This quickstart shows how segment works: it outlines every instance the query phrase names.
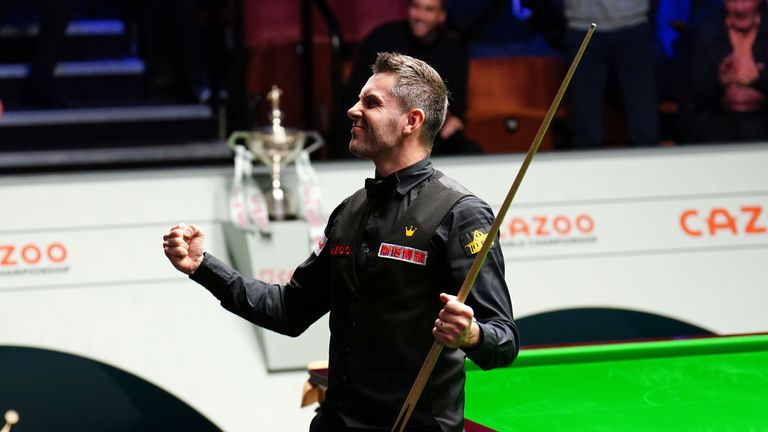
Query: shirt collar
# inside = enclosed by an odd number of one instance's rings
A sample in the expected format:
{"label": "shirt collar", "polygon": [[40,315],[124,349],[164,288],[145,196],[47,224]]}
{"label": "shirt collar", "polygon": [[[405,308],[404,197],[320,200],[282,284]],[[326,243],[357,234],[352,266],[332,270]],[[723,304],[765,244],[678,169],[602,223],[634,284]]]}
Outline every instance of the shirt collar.
{"label": "shirt collar", "polygon": [[398,193],[403,196],[416,186],[434,174],[434,169],[431,161],[428,157],[422,160],[385,177],[382,177],[377,174],[375,179],[366,179],[366,186],[374,181],[377,183],[385,182],[391,184]]}

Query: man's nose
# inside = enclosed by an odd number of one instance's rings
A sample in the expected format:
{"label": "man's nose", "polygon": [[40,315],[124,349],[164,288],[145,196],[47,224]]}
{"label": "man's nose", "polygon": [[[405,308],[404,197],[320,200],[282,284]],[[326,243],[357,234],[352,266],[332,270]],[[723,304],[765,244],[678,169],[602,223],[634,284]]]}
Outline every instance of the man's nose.
{"label": "man's nose", "polygon": [[427,20],[427,18],[428,12],[420,8],[414,8],[411,12],[411,18],[415,20],[419,20],[422,21]]}
{"label": "man's nose", "polygon": [[359,107],[360,103],[361,102],[358,102],[350,108],[348,109],[347,114],[349,118],[353,120],[361,116]]}

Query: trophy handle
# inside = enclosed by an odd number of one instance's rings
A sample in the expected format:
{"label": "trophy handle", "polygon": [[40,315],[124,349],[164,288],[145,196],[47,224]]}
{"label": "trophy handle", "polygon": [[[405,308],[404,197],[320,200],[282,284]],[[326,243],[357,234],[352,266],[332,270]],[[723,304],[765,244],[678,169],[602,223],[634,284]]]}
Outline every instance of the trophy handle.
{"label": "trophy handle", "polygon": [[[230,136],[227,142],[228,146],[231,150],[235,151],[239,140],[247,141],[248,135],[247,131],[234,131]],[[242,145],[245,146],[245,144]]]}
{"label": "trophy handle", "polygon": [[321,135],[316,131],[306,131],[306,136],[313,139],[313,143],[304,149],[308,154],[311,153],[326,144]]}

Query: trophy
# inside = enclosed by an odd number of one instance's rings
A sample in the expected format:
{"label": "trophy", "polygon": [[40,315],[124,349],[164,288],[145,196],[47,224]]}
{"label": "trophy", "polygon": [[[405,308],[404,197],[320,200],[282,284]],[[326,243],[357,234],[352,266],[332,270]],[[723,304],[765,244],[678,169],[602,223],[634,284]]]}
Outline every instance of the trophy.
{"label": "trophy", "polygon": [[[303,131],[282,127],[283,114],[280,108],[280,98],[282,91],[276,86],[272,86],[271,91],[266,95],[271,106],[270,119],[272,124],[258,130],[233,132],[228,141],[228,145],[239,155],[244,154],[251,161],[256,159],[270,168],[270,187],[266,188],[265,195],[269,220],[278,221],[296,219],[298,214],[298,206],[296,197],[286,189],[282,175],[285,167],[297,158],[302,151],[308,153],[323,145],[324,141],[318,132],[311,131]],[[243,172],[246,182],[251,181],[250,165]],[[310,148],[304,149],[305,142],[309,137],[314,141]],[[259,199],[250,199],[245,201],[245,206],[252,205]],[[256,225],[261,226],[258,221],[254,221]],[[251,211],[245,214],[259,213]],[[241,150],[244,144],[246,151]]]}

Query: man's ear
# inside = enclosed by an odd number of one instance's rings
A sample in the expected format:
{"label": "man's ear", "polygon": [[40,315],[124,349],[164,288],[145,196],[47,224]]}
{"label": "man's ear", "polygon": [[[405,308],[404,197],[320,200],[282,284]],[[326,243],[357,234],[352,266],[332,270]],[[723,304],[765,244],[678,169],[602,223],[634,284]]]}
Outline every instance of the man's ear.
{"label": "man's ear", "polygon": [[424,111],[420,108],[414,108],[406,113],[406,123],[404,127],[403,133],[407,135],[411,135],[416,133],[420,133],[421,128],[423,124],[425,117]]}

